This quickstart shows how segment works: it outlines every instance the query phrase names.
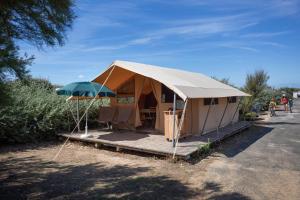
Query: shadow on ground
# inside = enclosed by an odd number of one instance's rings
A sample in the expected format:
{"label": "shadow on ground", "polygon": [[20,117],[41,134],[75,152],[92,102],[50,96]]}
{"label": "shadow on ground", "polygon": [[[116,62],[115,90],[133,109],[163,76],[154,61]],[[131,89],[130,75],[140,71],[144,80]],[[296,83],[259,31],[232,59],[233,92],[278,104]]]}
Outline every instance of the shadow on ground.
{"label": "shadow on ground", "polygon": [[70,165],[64,165],[54,162],[47,162],[32,156],[30,157],[16,158],[10,157],[6,160],[0,162],[0,199],[48,199],[52,198],[61,199],[187,199],[191,198],[209,196],[209,199],[249,199],[247,197],[237,193],[222,193],[222,189],[219,184],[212,182],[205,183],[203,188],[199,189],[193,189],[182,183],[167,176],[162,176],[146,175],[142,174],[152,169],[145,167],[134,167],[118,165],[110,167],[100,164]]}
{"label": "shadow on ground", "polygon": [[1,144],[0,142],[0,154],[4,154],[10,152],[21,152],[33,150],[38,150],[48,148],[54,148],[58,145],[61,144],[61,141],[58,141],[57,139],[53,139],[49,141],[49,139],[47,142],[39,141],[35,143],[17,144]]}
{"label": "shadow on ground", "polygon": [[226,139],[217,146],[216,147],[216,152],[220,152],[228,157],[233,157],[242,152],[255,142],[269,133],[273,130],[273,128],[256,125],[255,125],[250,128],[232,137],[230,137]]}
{"label": "shadow on ground", "polygon": [[213,148],[209,150],[209,152],[197,154],[193,156],[191,160],[189,160],[190,165],[191,164],[196,164],[198,163],[209,155],[214,157],[218,157],[218,154],[213,154],[214,152],[216,153],[220,153],[226,156],[227,157],[233,157],[237,155],[245,150],[251,145],[255,143],[255,142],[269,133],[273,130],[273,129],[274,128],[257,125],[253,125],[248,129],[238,133],[232,136],[228,137],[222,141],[218,143],[213,144]]}

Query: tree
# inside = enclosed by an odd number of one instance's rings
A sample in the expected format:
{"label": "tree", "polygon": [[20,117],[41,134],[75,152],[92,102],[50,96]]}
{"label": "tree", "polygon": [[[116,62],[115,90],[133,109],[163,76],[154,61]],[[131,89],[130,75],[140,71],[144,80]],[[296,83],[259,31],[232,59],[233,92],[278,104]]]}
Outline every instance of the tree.
{"label": "tree", "polygon": [[20,41],[26,41],[39,48],[43,48],[43,46],[48,46],[63,45],[64,43],[66,30],[70,28],[75,17],[73,10],[73,0],[0,0],[0,77],[0,83],[2,83],[6,80],[8,76],[14,76],[18,78],[23,78],[27,73],[26,66],[32,63],[33,57],[29,57],[25,54],[23,57],[19,55],[19,48],[17,44]]}
{"label": "tree", "polygon": [[254,104],[257,103],[259,104],[259,99],[262,99],[262,97],[264,93],[268,87],[267,82],[269,79],[268,73],[263,70],[257,70],[252,74],[248,74],[246,78],[246,82],[244,88],[243,86],[243,91],[244,91],[252,96],[250,97],[244,98],[243,102],[242,103],[242,112],[244,113],[249,112]]}
{"label": "tree", "polygon": [[246,78],[246,82],[244,87],[244,91],[250,94],[255,99],[261,95],[264,90],[268,87],[267,82],[269,79],[268,73],[263,70],[258,70],[253,73],[255,74],[248,74]]}

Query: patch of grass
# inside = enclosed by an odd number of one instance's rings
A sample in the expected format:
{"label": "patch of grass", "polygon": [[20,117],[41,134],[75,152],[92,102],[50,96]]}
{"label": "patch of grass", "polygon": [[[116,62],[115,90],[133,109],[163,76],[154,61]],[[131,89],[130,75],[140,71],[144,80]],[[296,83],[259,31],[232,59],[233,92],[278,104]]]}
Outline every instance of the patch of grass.
{"label": "patch of grass", "polygon": [[213,147],[212,143],[208,141],[208,143],[204,145],[199,145],[198,148],[197,152],[193,154],[189,161],[189,163],[193,164],[197,163],[201,160],[205,158],[213,152]]}
{"label": "patch of grass", "polygon": [[197,153],[200,155],[208,155],[211,151],[211,146],[212,146],[210,142],[207,143],[207,144],[199,146],[198,149]]}
{"label": "patch of grass", "polygon": [[244,116],[245,120],[250,121],[252,121],[256,119],[257,115],[257,113],[253,112],[247,112],[247,114],[246,112]]}

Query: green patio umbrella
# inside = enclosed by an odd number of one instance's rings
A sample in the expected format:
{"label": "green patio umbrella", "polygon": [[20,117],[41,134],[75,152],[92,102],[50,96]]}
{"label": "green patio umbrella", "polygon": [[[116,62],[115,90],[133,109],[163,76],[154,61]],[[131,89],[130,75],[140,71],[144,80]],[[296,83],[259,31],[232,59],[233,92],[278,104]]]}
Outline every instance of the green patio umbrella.
{"label": "green patio umbrella", "polygon": [[[78,97],[94,97],[98,95],[102,97],[114,97],[115,95],[115,93],[105,86],[103,86],[100,84],[93,82],[75,82],[68,84],[61,88],[57,88],[56,93],[59,95],[64,95]],[[101,88],[101,92],[100,90]]]}
{"label": "green patio umbrella", "polygon": [[[77,122],[79,122],[79,100],[83,99],[87,99],[105,97],[115,97],[115,93],[105,86],[94,82],[75,82],[68,84],[61,88],[56,89],[56,93],[59,95],[63,95],[70,96],[69,100],[70,99],[76,99],[77,101]],[[86,115],[86,123],[85,132],[87,136],[87,113]],[[78,131],[80,131],[79,124],[78,126]]]}

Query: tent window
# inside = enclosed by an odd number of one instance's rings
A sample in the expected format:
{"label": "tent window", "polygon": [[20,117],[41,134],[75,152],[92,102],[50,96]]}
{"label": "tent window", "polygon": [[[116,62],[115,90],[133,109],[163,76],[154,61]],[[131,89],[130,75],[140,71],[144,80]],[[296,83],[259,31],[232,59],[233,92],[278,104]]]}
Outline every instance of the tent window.
{"label": "tent window", "polygon": [[218,99],[219,98],[204,98],[204,105],[211,105],[209,104],[215,105],[219,104]]}
{"label": "tent window", "polygon": [[117,90],[117,103],[122,104],[132,104],[134,103],[135,89],[135,80],[133,79],[130,80],[120,86]]}
{"label": "tent window", "polygon": [[[161,86],[161,102],[164,103],[173,103],[174,96],[174,92],[170,89],[164,85],[162,83]],[[176,94],[176,99],[179,100],[183,100],[177,95]]]}
{"label": "tent window", "polygon": [[120,104],[133,104],[134,102],[134,96],[125,96],[127,97],[118,96],[117,99],[117,103]]}
{"label": "tent window", "polygon": [[176,101],[176,109],[178,109],[183,110],[185,102],[181,99],[180,99]]}
{"label": "tent window", "polygon": [[237,101],[237,97],[233,96],[234,97],[230,97],[226,98],[228,99],[228,103],[236,103]]}

